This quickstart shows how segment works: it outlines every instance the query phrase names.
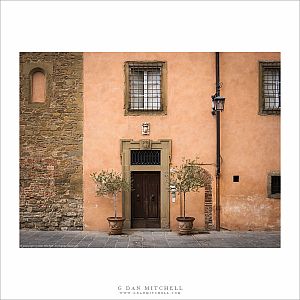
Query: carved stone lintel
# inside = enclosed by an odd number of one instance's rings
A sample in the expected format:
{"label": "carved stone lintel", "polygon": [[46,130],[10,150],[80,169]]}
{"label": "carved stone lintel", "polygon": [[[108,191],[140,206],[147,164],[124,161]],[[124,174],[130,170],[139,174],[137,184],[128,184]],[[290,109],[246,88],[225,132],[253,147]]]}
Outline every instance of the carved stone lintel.
{"label": "carved stone lintel", "polygon": [[151,140],[149,139],[144,139],[140,140],[140,149],[143,150],[150,150],[151,148]]}

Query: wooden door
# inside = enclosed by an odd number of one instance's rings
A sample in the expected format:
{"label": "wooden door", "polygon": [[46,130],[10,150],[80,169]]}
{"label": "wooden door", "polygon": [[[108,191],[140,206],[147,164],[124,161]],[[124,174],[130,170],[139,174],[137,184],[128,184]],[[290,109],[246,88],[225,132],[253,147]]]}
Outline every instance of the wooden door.
{"label": "wooden door", "polygon": [[132,177],[133,187],[131,195],[132,219],[132,228],[160,228],[160,172],[132,172]]}

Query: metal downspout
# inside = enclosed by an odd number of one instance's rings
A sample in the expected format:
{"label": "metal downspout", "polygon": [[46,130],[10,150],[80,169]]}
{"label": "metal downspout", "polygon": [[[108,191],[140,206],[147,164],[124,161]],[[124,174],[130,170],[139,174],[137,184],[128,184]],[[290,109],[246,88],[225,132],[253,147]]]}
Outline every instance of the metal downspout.
{"label": "metal downspout", "polygon": [[[220,232],[220,111],[216,111],[216,230]],[[220,79],[219,58],[219,52],[216,52],[216,57],[215,61],[216,67],[216,96],[220,96]]]}

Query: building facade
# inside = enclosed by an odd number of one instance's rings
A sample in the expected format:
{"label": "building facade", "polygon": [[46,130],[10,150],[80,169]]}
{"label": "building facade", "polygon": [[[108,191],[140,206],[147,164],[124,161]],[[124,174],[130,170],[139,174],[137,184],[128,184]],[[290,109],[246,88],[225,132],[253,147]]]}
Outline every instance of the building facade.
{"label": "building facade", "polygon": [[221,94],[226,97],[225,108],[221,114],[221,144],[220,211],[216,210],[216,116],[212,114],[211,97],[216,91],[216,64],[215,53],[93,53],[20,53],[20,228],[33,228],[43,230],[108,230],[108,224],[106,218],[113,215],[113,205],[111,200],[96,196],[94,183],[89,174],[104,169],[120,171],[128,180],[133,180],[133,190],[119,195],[117,204],[118,214],[125,216],[125,227],[156,227],[177,230],[176,218],[180,213],[179,197],[169,192],[168,175],[172,167],[180,164],[183,158],[198,158],[210,179],[199,192],[187,195],[187,214],[195,217],[194,227],[214,231],[218,212],[221,228],[232,230],[280,230],[280,53],[220,53],[219,65]]}

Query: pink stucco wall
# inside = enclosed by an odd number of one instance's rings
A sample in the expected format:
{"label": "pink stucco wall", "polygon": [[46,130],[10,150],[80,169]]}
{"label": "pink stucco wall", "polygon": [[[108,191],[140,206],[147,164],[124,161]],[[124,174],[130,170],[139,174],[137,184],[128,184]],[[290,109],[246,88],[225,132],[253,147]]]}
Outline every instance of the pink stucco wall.
{"label": "pink stucco wall", "polygon": [[[90,173],[102,169],[114,169],[121,172],[120,147],[120,139],[129,139],[138,140],[144,138],[141,133],[141,123],[150,121],[151,129],[149,139],[155,140],[164,139],[172,139],[172,164],[180,164],[182,157],[191,158],[198,156],[203,163],[215,163],[216,133],[215,119],[211,114],[211,96],[215,91],[215,53],[84,53],[84,141],[83,148],[84,225],[86,230],[108,230],[106,217],[113,214],[112,200],[96,197],[94,184],[89,176]],[[281,58],[278,53],[221,53],[221,79],[223,86],[221,92],[226,98],[225,111],[221,114],[222,130],[221,140],[222,162],[221,195],[221,226],[231,229],[247,229],[251,227],[266,229],[279,227],[280,209],[280,200],[266,199],[266,175],[269,170],[279,170],[279,133],[280,125],[278,116],[258,116],[258,60]],[[167,114],[157,116],[124,116],[124,61],[158,60],[167,62]],[[188,212],[196,218],[195,227],[204,227],[204,189],[196,195],[191,195],[187,205]],[[179,214],[178,197],[175,203],[170,201],[170,228],[176,229],[176,218]],[[240,175],[240,183],[232,183],[232,175]],[[216,171],[212,165],[206,168],[213,177]],[[118,208],[121,215],[121,201],[119,197]]]}
{"label": "pink stucco wall", "polygon": [[[222,197],[221,210],[221,218],[223,226],[232,229],[280,229],[280,199],[273,199],[267,198],[267,174],[271,171],[280,170],[280,117],[272,115],[262,116],[258,114],[258,100],[259,90],[258,61],[280,60],[280,53],[221,53],[221,80],[223,84],[222,92],[227,98],[225,109],[221,117],[222,134],[221,138],[222,148],[222,170],[221,193]],[[235,183],[231,180],[233,175],[240,175],[240,183]]]}

